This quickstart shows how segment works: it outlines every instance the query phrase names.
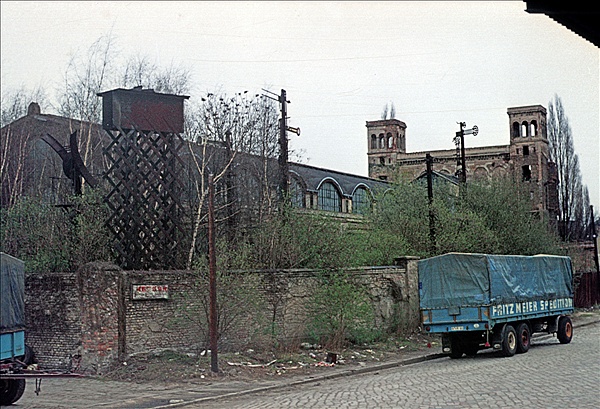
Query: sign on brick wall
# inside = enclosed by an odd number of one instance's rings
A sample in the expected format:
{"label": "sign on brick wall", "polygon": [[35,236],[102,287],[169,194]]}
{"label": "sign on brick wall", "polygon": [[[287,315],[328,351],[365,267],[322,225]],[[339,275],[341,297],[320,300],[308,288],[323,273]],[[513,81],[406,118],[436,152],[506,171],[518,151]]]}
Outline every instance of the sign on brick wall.
{"label": "sign on brick wall", "polygon": [[147,285],[141,284],[139,285],[133,285],[132,288],[133,300],[161,299],[169,299],[169,290],[168,285]]}

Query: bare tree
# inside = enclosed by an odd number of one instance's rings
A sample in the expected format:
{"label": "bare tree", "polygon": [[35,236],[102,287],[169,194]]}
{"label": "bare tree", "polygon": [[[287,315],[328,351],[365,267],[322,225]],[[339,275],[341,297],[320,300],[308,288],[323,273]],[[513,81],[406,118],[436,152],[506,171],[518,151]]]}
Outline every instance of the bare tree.
{"label": "bare tree", "polygon": [[149,56],[139,54],[128,59],[121,77],[120,85],[126,88],[140,87],[152,89],[157,92],[167,93],[181,95],[189,93],[191,88],[191,74],[190,70],[180,65],[171,64],[167,67],[161,67],[157,64],[151,61]]}
{"label": "bare tree", "polygon": [[45,91],[42,87],[38,87],[32,90],[28,90],[24,87],[21,88],[2,93],[1,102],[1,117],[0,128],[24,116],[28,113],[29,104],[33,102],[37,103],[41,108],[43,110],[49,106],[48,98]]}
{"label": "bare tree", "polygon": [[[217,190],[221,215],[220,219],[228,222],[227,234],[232,235],[239,227],[239,215],[245,210],[249,210],[260,218],[264,213],[273,210],[270,201],[273,196],[269,176],[274,164],[269,159],[275,156],[277,149],[278,128],[277,112],[272,103],[257,96],[250,96],[246,90],[231,97],[220,92],[208,94],[201,98],[201,103],[192,108],[185,136],[189,142],[188,147],[197,182],[195,187],[196,199],[191,241],[188,257],[187,267],[191,268],[200,231],[206,216],[205,202],[207,195],[207,187],[206,182],[208,174],[212,174]],[[253,209],[246,209],[252,205]]]}
{"label": "bare tree", "polygon": [[396,110],[394,105],[392,101],[391,103],[385,105],[381,114],[381,119],[384,120],[391,119],[395,119],[396,114]]}
{"label": "bare tree", "polygon": [[578,238],[578,232],[585,232],[589,217],[585,202],[590,202],[586,187],[582,185],[582,181],[578,156],[575,152],[572,131],[560,97],[555,95],[553,100],[549,103],[547,128],[550,151],[550,158],[556,165],[559,183],[558,192],[560,218],[559,225],[559,234],[563,240],[573,240]]}

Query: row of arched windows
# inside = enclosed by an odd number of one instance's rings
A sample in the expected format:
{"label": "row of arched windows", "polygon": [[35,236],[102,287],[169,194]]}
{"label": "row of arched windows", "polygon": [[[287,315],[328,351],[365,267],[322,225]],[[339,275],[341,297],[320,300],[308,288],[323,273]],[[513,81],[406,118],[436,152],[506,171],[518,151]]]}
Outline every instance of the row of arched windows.
{"label": "row of arched windows", "polygon": [[[326,180],[322,182],[317,190],[316,200],[317,198],[316,208],[319,210],[338,213],[343,211],[343,196],[334,182]],[[354,191],[352,195],[352,213],[359,214],[364,214],[371,208],[373,200],[372,195],[366,186],[358,186]],[[306,191],[296,179],[292,178],[291,188],[290,190],[292,206],[299,208],[313,207],[306,204]]]}
{"label": "row of arched windows", "polygon": [[525,137],[536,136],[538,132],[538,126],[537,121],[533,120],[529,123],[525,121],[521,122],[523,123],[515,122],[513,123],[513,127],[512,131],[513,133],[513,137]]}
{"label": "row of arched windows", "polygon": [[371,135],[371,149],[392,149],[394,145],[393,134],[388,132],[385,136],[382,132],[378,136],[374,134]]}

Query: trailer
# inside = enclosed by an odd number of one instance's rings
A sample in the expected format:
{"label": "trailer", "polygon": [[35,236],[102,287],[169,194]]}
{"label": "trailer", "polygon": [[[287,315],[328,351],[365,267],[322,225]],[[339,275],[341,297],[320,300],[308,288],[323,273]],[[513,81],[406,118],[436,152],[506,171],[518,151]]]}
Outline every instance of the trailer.
{"label": "trailer", "polygon": [[81,377],[84,375],[73,373],[52,372],[40,370],[33,350],[25,344],[25,305],[24,301],[25,291],[25,275],[24,262],[7,254],[0,252],[0,406],[8,406],[18,401],[24,393],[27,379],[35,378],[36,382],[35,394],[40,394],[41,379],[61,377]]}
{"label": "trailer", "polygon": [[542,332],[555,334],[561,344],[569,344],[573,336],[573,326],[569,315],[573,313],[573,277],[570,257],[547,255],[525,256],[453,253],[443,255],[418,261],[421,322],[424,330],[429,333],[442,334],[442,352],[453,358],[460,358],[465,354],[472,357],[481,349],[492,348],[507,357],[528,351],[533,333]]}

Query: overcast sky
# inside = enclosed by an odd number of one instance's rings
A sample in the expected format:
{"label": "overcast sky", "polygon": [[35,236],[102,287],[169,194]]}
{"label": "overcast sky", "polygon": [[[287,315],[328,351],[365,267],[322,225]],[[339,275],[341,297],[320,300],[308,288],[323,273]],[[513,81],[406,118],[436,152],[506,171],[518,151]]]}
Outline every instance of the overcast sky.
{"label": "overcast sky", "polygon": [[397,118],[407,123],[407,151],[412,152],[455,148],[452,141],[460,121],[479,127],[479,135],[466,137],[466,147],[509,144],[509,123],[506,108],[540,104],[547,108],[556,93],[561,99],[571,126],[583,176],[596,212],[600,208],[599,133],[599,48],[544,15],[528,14],[524,1],[478,2],[429,1],[273,2],[148,2],[105,1],[93,2],[29,2],[1,1],[1,84],[3,93],[24,86],[31,89],[42,85],[51,95],[62,79],[71,54],[84,53],[98,37],[111,33],[123,56],[146,54],[162,65],[183,65],[191,70],[194,89],[190,93],[192,100],[220,88],[231,94],[246,90],[259,94],[264,87],[278,94],[284,88],[291,103],[288,107],[289,125],[302,128],[300,138],[290,133],[290,145],[307,164],[367,176],[367,142],[366,121],[379,119],[386,103],[394,103]]}

